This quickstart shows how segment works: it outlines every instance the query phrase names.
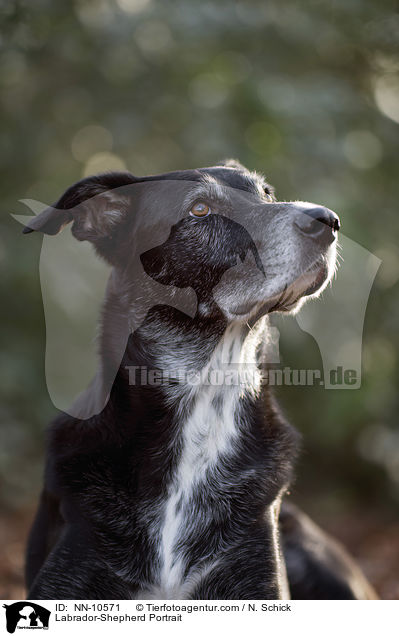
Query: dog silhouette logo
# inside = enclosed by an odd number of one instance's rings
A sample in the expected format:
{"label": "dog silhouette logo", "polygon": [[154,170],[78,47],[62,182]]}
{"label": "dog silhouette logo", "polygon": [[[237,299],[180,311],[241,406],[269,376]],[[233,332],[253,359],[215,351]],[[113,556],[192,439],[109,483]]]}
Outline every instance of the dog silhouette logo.
{"label": "dog silhouette logo", "polygon": [[3,606],[6,611],[6,626],[8,633],[13,634],[16,629],[48,629],[49,621],[51,612],[47,609],[35,603],[21,601],[9,605],[5,604]]}

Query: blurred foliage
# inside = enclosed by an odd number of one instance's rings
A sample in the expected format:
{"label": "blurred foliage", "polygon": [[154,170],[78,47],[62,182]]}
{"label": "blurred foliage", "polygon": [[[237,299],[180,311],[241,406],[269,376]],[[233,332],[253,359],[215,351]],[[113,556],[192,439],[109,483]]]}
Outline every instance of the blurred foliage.
{"label": "blurred foliage", "polygon": [[[281,199],[315,200],[341,213],[344,232],[383,260],[370,297],[364,331],[364,369],[362,389],[354,391],[286,387],[279,391],[288,414],[305,436],[296,493],[331,507],[359,502],[370,506],[389,505],[398,500],[399,469],[398,394],[398,361],[399,197],[397,127],[399,120],[399,18],[392,0],[243,1],[145,0],[19,0],[0,3],[2,35],[0,44],[2,203],[0,256],[3,264],[0,392],[2,417],[0,459],[4,504],[19,506],[37,493],[42,469],[43,433],[54,410],[47,394],[44,375],[45,330],[38,271],[41,237],[24,237],[9,213],[27,213],[19,199],[30,198],[50,203],[78,178],[99,170],[125,167],[137,174],[209,165],[227,156],[238,157],[246,166],[266,173]],[[290,354],[300,368],[320,366],[316,342],[303,332]]]}

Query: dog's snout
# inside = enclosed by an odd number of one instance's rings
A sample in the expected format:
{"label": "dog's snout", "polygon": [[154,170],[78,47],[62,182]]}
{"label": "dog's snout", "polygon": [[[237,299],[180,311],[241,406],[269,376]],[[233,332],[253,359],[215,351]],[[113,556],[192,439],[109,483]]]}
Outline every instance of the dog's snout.
{"label": "dog's snout", "polygon": [[327,208],[320,206],[310,208],[304,208],[298,211],[296,214],[294,222],[295,226],[305,235],[319,239],[324,239],[332,241],[334,238],[334,233],[340,229],[340,221],[338,216],[332,211]]}

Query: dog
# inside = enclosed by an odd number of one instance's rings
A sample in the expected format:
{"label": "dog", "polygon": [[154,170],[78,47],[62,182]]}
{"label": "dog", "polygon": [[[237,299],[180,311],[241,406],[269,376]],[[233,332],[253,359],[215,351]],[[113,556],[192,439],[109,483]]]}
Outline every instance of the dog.
{"label": "dog", "polygon": [[[35,217],[23,231],[55,234],[70,223],[74,237],[92,242],[98,255],[112,267],[103,308],[100,341],[100,370],[94,383],[77,403],[85,417],[60,414],[49,429],[44,488],[27,546],[26,581],[31,599],[270,599],[295,598],[346,599],[372,598],[376,595],[350,557],[294,506],[282,502],[293,477],[293,469],[300,435],[283,419],[263,373],[262,344],[268,339],[268,315],[273,312],[293,312],[327,285],[334,271],[339,217],[328,208],[305,202],[279,202],[267,180],[232,160],[211,167],[138,178],[128,173],[110,173],[86,178],[69,188],[56,204]],[[228,381],[205,382],[203,377],[221,377]],[[166,289],[168,301],[159,302]],[[140,381],[145,368],[147,381]]]}

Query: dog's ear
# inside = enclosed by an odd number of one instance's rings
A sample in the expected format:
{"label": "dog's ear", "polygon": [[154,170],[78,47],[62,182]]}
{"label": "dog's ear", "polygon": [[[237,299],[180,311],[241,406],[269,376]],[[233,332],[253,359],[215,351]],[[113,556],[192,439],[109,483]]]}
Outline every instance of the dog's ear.
{"label": "dog's ear", "polygon": [[92,242],[99,248],[101,243],[112,237],[121,220],[126,216],[130,201],[126,187],[138,181],[132,174],[126,172],[103,174],[86,178],[71,186],[54,205],[46,209],[36,217],[32,218],[24,229],[23,233],[38,231],[51,235],[58,234],[64,226],[72,222],[72,233],[79,240],[88,240]]}
{"label": "dog's ear", "polygon": [[219,163],[219,165],[236,169],[242,171],[247,172],[247,170],[238,160],[231,158],[227,159],[225,159]]}

